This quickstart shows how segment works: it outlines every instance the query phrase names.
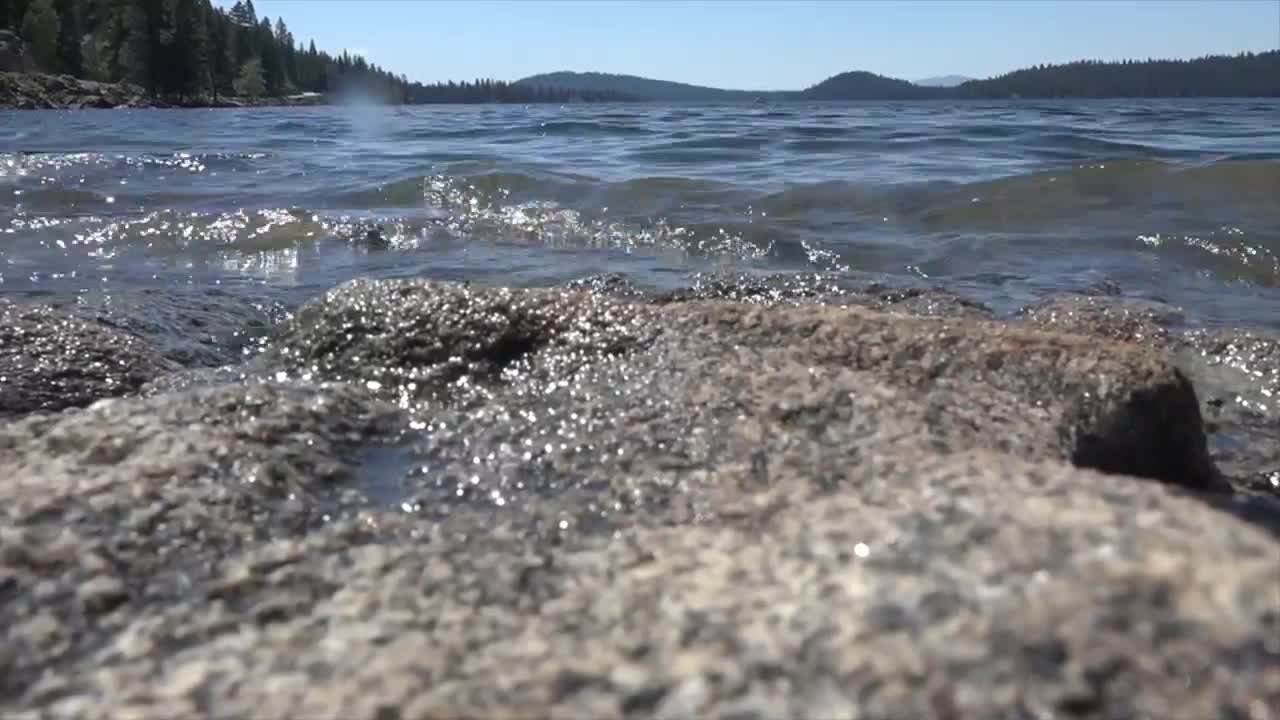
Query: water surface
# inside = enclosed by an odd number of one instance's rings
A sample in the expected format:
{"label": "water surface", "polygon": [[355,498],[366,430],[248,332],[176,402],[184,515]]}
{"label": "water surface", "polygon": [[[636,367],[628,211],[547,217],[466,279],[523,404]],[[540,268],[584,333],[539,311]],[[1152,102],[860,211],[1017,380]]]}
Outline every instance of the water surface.
{"label": "water surface", "polygon": [[675,288],[699,271],[822,272],[838,282],[883,279],[941,284],[1007,312],[1047,292],[1111,283],[1126,293],[1174,302],[1197,322],[1280,326],[1280,103],[1272,100],[963,102],[736,105],[611,105],[0,112],[0,295],[71,299],[156,290],[248,298],[260,307],[288,308],[353,276],[465,279],[488,284],[549,285],[600,272],[620,272],[651,288]]}

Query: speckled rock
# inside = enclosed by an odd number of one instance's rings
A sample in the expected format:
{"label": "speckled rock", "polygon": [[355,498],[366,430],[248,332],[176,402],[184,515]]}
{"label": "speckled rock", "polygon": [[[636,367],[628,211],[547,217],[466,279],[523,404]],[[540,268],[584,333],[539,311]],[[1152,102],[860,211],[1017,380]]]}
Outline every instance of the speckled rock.
{"label": "speckled rock", "polygon": [[220,562],[274,537],[293,537],[323,523],[325,515],[368,502],[349,482],[363,452],[375,452],[396,413],[350,387],[260,385],[195,391],[151,398],[102,400],[84,410],[56,415],[41,414],[0,427],[0,528],[0,633],[0,696],[10,696],[59,663],[73,663],[110,638],[136,615],[145,618],[153,606],[177,602],[207,581]]}
{"label": "speckled rock", "polygon": [[1214,456],[1223,471],[1238,484],[1280,498],[1280,335],[1257,330],[1245,331],[1218,328],[1189,330],[1180,334],[1171,346],[1176,361],[1195,382],[1204,401],[1203,414],[1210,423],[1210,440]]}
{"label": "speckled rock", "polygon": [[144,383],[165,372],[175,370],[178,366],[136,336],[44,305],[0,302],[0,419],[42,410],[53,411],[84,406],[100,398],[120,396],[134,392]]}
{"label": "speckled rock", "polygon": [[[938,288],[906,286],[893,287],[873,281],[855,283],[845,279],[819,274],[778,274],[758,275],[698,273],[692,276],[687,287],[664,293],[649,293],[647,299],[659,305],[697,300],[723,300],[769,306],[777,305],[818,304],[861,307],[898,314],[932,317],[987,319],[992,317],[992,311],[981,303]],[[615,279],[608,281],[597,279],[582,282],[574,287],[632,297],[644,296],[637,288]]]}
{"label": "speckled rock", "polygon": [[1214,480],[1194,392],[1163,352],[966,318],[943,320],[820,305],[764,306],[698,298],[660,305],[559,290],[482,290],[436,282],[349,283],[304,309],[235,385],[184,387],[0,427],[0,542],[0,713],[37,712],[50,717],[596,717],[1239,718],[1275,720],[1280,701],[1280,536],[1223,507],[1228,494],[1203,491]]}
{"label": "speckled rock", "polygon": [[256,351],[256,344],[269,333],[273,325],[287,318],[286,309],[278,302],[245,292],[231,292],[215,287],[176,287],[161,288],[113,289],[109,291],[88,291],[77,294],[73,301],[60,304],[51,299],[50,306],[69,314],[140,338],[165,357],[185,367],[215,366],[241,362],[245,356]]}
{"label": "speckled rock", "polygon": [[319,378],[363,383],[375,390],[394,393],[405,403],[428,398],[477,401],[490,397],[488,388],[508,377],[534,375],[552,383],[585,364],[643,346],[655,332],[656,314],[610,298],[576,293],[474,288],[459,284],[406,281],[355,281],[339,286],[302,309],[259,360],[259,367],[307,380]]}
{"label": "speckled rock", "polygon": [[1047,329],[1142,344],[1165,352],[1195,386],[1207,424],[1210,451],[1217,464],[1236,486],[1280,497],[1280,335],[1262,330],[1190,327],[1179,309],[1163,303],[1131,298],[1068,295],[1050,297],[1017,313],[1019,320]]}
{"label": "speckled rock", "polygon": [[1185,318],[1178,308],[1154,301],[1105,295],[1067,294],[1052,296],[1020,310],[1016,315],[1021,320],[1048,330],[1133,342],[1159,343],[1168,341],[1171,332],[1185,324]]}

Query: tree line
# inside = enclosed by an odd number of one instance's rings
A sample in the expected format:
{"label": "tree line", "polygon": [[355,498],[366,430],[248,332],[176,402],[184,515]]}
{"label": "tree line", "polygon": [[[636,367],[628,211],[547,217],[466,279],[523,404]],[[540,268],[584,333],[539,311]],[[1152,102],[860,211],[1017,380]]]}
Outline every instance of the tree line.
{"label": "tree line", "polygon": [[1280,50],[1260,53],[1247,52],[1232,56],[1216,55],[1187,60],[1078,61],[1064,64],[1035,66],[988,79],[968,81],[954,87],[927,87],[861,72],[849,72],[834,76],[802,92],[800,96],[807,99],[828,100],[985,99],[1027,98],[1032,99],[1179,97],[1280,97]]}
{"label": "tree line", "polygon": [[1260,53],[1247,52],[1232,56],[1216,55],[1187,60],[1130,60],[1110,62],[1082,61],[1056,65],[1043,65],[1014,71],[991,79],[969,81],[949,90],[947,97],[972,98],[1042,98],[1213,97],[1280,97],[1280,50]]}
{"label": "tree line", "polygon": [[350,53],[332,54],[317,49],[313,40],[304,47],[289,30],[284,18],[258,17],[252,0],[239,0],[228,11],[214,6],[210,0],[0,0],[0,27],[18,32],[39,70],[107,82],[131,82],[142,86],[153,96],[200,102],[228,97],[281,97],[305,92],[339,95],[359,93],[362,97],[389,103],[459,103],[512,102],[516,103],[623,100],[625,96],[612,92],[580,93],[545,87],[529,87],[492,80],[427,85],[414,83]]}
{"label": "tree line", "polygon": [[[387,103],[521,103],[642,100],[629,86],[611,82],[576,88],[526,81],[512,83],[482,79],[473,82],[424,84],[412,82],[350,53],[332,54],[297,41],[282,18],[258,17],[252,0],[241,0],[228,10],[215,7],[210,0],[0,0],[0,26],[20,34],[39,70],[94,80],[137,83],[154,96],[201,102],[227,96],[278,97],[307,92],[341,96],[353,93]],[[863,72],[842,73],[801,92],[767,94],[773,99],[852,100],[937,99],[1280,96],[1280,50],[1276,51],[1192,59],[1107,62],[1089,61],[1031,67],[989,79],[969,81],[953,88],[924,87]],[[723,89],[693,88],[708,91],[704,101],[724,100]]]}

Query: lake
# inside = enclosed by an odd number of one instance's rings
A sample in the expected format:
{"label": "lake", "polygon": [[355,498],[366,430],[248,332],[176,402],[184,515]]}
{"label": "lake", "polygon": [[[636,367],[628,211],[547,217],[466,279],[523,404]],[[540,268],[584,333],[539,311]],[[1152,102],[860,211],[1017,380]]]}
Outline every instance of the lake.
{"label": "lake", "polygon": [[551,285],[597,273],[622,273],[644,288],[669,289],[686,285],[694,272],[822,273],[835,283],[878,281],[942,286],[1008,313],[1047,292],[1099,288],[1178,304],[1193,322],[1280,326],[1280,102],[1273,100],[854,103],[845,104],[349,107],[183,110],[0,112],[0,294],[69,300],[165,288],[186,293],[238,297],[278,315],[352,277],[425,277],[517,286]]}

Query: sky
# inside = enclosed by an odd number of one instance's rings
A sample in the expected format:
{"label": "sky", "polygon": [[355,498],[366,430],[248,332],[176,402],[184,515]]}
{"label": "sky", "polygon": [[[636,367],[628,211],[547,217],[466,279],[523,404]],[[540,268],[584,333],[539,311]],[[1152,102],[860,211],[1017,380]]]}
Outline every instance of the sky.
{"label": "sky", "polygon": [[[1177,58],[1280,49],[1280,0],[779,0],[254,0],[258,16],[283,17],[294,37],[327,50],[357,52],[385,68],[423,82],[484,78],[515,80],[532,74],[562,70],[623,73],[710,86],[752,90],[801,89],[842,71],[864,70],[909,80],[949,74],[987,77],[1030,65],[1084,59]],[[216,0],[226,8],[235,0]]]}

